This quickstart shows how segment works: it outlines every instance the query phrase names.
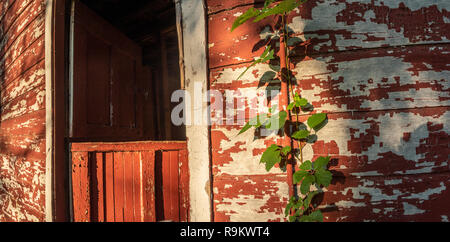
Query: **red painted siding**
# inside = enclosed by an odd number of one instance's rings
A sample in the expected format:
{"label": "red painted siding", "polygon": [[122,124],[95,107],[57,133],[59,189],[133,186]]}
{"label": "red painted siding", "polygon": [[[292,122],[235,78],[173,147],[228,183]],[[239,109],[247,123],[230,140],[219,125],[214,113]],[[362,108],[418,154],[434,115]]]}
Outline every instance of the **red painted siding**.
{"label": "red painted siding", "polygon": [[44,182],[45,176],[45,102],[44,45],[44,24],[45,12],[44,0],[6,0],[0,2],[0,221],[42,221],[46,218],[44,213],[45,205]]}
{"label": "red painted siding", "polygon": [[[449,164],[449,105],[450,49],[450,14],[448,1],[394,1],[390,2],[366,1],[339,1],[311,0],[298,9],[288,18],[289,26],[303,42],[294,49],[295,74],[298,91],[314,105],[317,111],[328,113],[329,123],[319,134],[319,141],[305,151],[307,159],[330,154],[334,159],[331,166],[336,178],[323,197],[322,206],[326,221],[448,221],[450,210],[444,203],[450,199]],[[285,174],[280,171],[268,173],[258,161],[266,145],[280,141],[274,136],[259,140],[250,132],[238,136],[241,125],[230,125],[225,123],[212,126],[211,135],[214,187],[214,215],[216,221],[284,221],[283,211],[289,197]],[[222,1],[208,0],[208,21],[210,88],[223,93],[236,91],[235,98],[242,98],[232,107],[238,107],[228,119],[247,121],[251,110],[255,108],[259,97],[265,96],[266,86],[260,86],[259,79],[269,69],[263,65],[254,66],[239,82],[235,80],[248,64],[263,51],[260,44],[275,20],[267,20],[256,23],[247,23],[230,33],[231,26],[236,17],[255,5],[253,1],[244,0]],[[213,120],[228,120],[222,114],[212,111]]]}

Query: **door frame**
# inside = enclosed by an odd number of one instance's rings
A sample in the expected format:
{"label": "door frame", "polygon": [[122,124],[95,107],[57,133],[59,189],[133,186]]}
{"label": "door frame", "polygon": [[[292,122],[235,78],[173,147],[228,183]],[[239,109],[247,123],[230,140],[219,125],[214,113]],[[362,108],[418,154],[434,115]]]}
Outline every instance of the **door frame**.
{"label": "door frame", "polygon": [[70,221],[70,188],[69,162],[67,154],[67,146],[65,138],[66,130],[66,97],[67,93],[66,88],[68,80],[68,65],[67,61],[68,47],[68,33],[67,28],[68,24],[67,11],[68,4],[71,0],[46,0],[45,23],[45,62],[46,94],[46,156],[45,179],[45,218],[47,222],[56,221]]}
{"label": "door frame", "polygon": [[[45,218],[47,222],[58,221],[73,221],[71,191],[70,158],[69,145],[66,138],[68,134],[69,96],[70,64],[70,34],[71,8],[73,0],[47,0],[45,19],[45,56],[46,84],[46,157],[45,180]],[[194,97],[195,88],[201,87],[202,96],[206,96],[209,89],[209,79],[207,37],[207,17],[206,0],[175,0],[178,33],[183,48],[180,48],[180,66],[181,78],[185,91]],[[201,124],[186,125],[186,132],[188,151],[190,204],[189,221],[198,222],[213,221],[212,163],[211,156],[209,116],[207,102],[194,102],[188,104],[185,110],[189,109],[192,113],[201,111]]]}

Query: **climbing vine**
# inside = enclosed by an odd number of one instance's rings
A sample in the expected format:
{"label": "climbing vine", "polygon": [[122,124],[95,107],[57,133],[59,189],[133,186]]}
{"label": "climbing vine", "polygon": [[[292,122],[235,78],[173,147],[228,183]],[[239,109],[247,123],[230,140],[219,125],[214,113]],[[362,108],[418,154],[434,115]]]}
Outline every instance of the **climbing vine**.
{"label": "climbing vine", "polygon": [[[262,82],[277,83],[286,83],[290,98],[287,107],[280,105],[280,112],[274,113],[278,107],[269,108],[269,113],[259,114],[244,125],[239,134],[246,132],[252,127],[261,128],[278,132],[291,141],[289,145],[282,146],[274,144],[268,147],[261,156],[260,162],[264,164],[268,172],[277,165],[282,171],[292,172],[293,185],[299,185],[300,194],[295,193],[289,200],[285,210],[285,215],[290,222],[304,222],[323,221],[323,216],[317,204],[313,202],[314,197],[323,192],[323,188],[328,187],[332,179],[332,173],[327,169],[331,157],[319,157],[313,161],[303,159],[303,151],[306,145],[311,145],[316,141],[318,131],[326,125],[328,121],[326,113],[318,113],[310,114],[313,110],[313,106],[295,90],[293,86],[296,81],[291,71],[291,50],[299,43],[298,38],[294,37],[288,27],[286,19],[291,11],[303,4],[307,0],[284,0],[275,4],[276,0],[266,0],[263,7],[259,9],[251,8],[237,18],[232,25],[231,31],[250,20],[258,22],[269,17],[279,20],[274,27],[277,34],[273,35],[271,40],[266,42],[264,51],[260,57],[255,59],[238,78],[242,77],[244,73],[257,64],[268,64],[272,71],[267,72],[263,75]],[[300,121],[300,116],[309,115],[305,124]],[[286,170],[288,164],[292,165],[296,169]],[[279,65],[273,64],[279,61]],[[282,50],[276,51],[277,47]]]}

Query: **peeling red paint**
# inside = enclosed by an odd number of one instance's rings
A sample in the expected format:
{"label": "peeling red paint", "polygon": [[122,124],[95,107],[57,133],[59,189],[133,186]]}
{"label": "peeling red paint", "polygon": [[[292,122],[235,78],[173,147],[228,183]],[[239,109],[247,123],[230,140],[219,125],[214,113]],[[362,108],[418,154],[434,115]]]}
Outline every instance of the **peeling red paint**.
{"label": "peeling red paint", "polygon": [[45,215],[45,153],[46,145],[45,134],[45,93],[44,52],[44,12],[45,6],[42,1],[20,0],[7,0],[0,3],[0,125],[0,221],[45,221]]}
{"label": "peeling red paint", "polygon": [[[450,30],[449,13],[442,2],[405,3],[401,1],[397,4],[360,1],[328,1],[318,0],[308,2],[292,13],[288,20],[297,37],[307,40],[293,50],[297,90],[315,106],[315,112],[328,112],[329,124],[319,132],[319,140],[306,150],[305,155],[310,159],[328,155],[332,156],[331,168],[336,178],[321,198],[326,221],[440,221],[450,216],[450,210],[442,207],[450,195],[448,187],[448,121],[450,117],[448,79],[450,71],[448,42]],[[234,92],[233,98],[244,103],[229,118],[213,109],[211,115],[217,120],[241,120],[241,124],[221,124],[212,126],[211,135],[214,183],[214,208],[216,221],[284,221],[283,209],[287,201],[288,189],[280,190],[281,184],[286,182],[286,176],[278,170],[268,174],[258,160],[267,145],[279,142],[278,138],[271,136],[263,139],[251,130],[242,135],[237,135],[243,124],[250,119],[260,96],[264,96],[269,85],[259,83],[259,79],[267,69],[261,65],[255,66],[237,82],[237,77],[262,50],[262,30],[269,31],[275,21],[269,20],[258,23],[246,23],[231,33],[229,29],[235,18],[254,5],[246,1],[234,1],[220,2],[212,0],[208,2],[209,16],[209,40],[210,88],[221,93]],[[300,116],[301,121],[305,122],[308,116]],[[326,14],[336,14],[334,19]]]}

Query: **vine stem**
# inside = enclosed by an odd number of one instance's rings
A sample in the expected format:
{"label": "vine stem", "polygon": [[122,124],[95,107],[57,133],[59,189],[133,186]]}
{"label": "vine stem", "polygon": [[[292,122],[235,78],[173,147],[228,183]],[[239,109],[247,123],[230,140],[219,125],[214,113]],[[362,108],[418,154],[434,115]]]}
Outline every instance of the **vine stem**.
{"label": "vine stem", "polygon": [[[288,104],[289,96],[289,87],[287,82],[281,81],[281,93],[279,102],[280,104],[280,111],[285,110],[288,112],[290,111],[287,109],[289,102]],[[283,70],[288,68],[286,60],[286,41],[283,39],[287,36],[282,35],[280,39],[280,48],[279,53],[280,61],[280,76],[282,80]],[[289,197],[295,196],[295,191],[293,182],[293,178],[294,168],[292,163],[288,161],[286,164],[287,180],[288,185],[289,189]],[[283,147],[292,146],[292,141],[290,137],[287,133],[285,126],[284,133],[284,137],[281,142]]]}
{"label": "vine stem", "polygon": [[[287,72],[288,88],[290,91],[293,98],[295,97],[294,89],[292,84],[291,75],[291,67],[289,59],[290,52],[288,44],[289,38],[287,27],[286,18],[285,14],[281,15],[282,19],[283,32],[284,50],[285,60]],[[300,162],[302,165],[303,161],[303,154],[302,149],[303,151],[303,146],[300,141],[296,140],[299,147],[300,155]],[[296,119],[295,124],[296,122],[297,127],[299,127],[299,115],[296,111]],[[289,116],[292,117],[292,110],[289,111]]]}

